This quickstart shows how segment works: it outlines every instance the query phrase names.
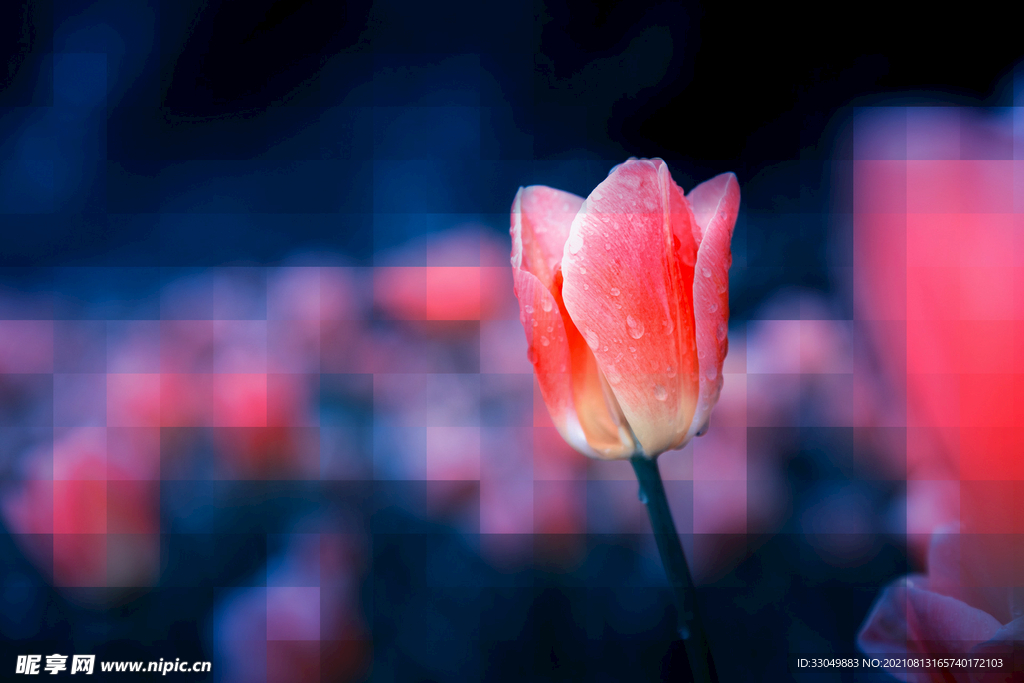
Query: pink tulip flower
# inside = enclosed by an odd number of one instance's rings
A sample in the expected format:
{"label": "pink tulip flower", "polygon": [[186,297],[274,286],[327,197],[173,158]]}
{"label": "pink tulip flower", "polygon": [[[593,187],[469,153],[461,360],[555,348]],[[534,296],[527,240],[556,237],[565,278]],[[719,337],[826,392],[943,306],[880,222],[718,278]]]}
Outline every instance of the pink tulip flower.
{"label": "pink tulip flower", "polygon": [[955,525],[939,528],[933,535],[928,555],[928,574],[905,576],[884,590],[858,635],[858,643],[865,653],[876,656],[945,658],[970,657],[1004,659],[1008,667],[970,670],[958,666],[908,670],[891,669],[890,673],[908,683],[997,681],[1012,680],[1013,643],[1024,638],[1024,609],[1020,597],[1021,576],[1013,544],[1005,534],[961,534]]}
{"label": "pink tulip flower", "polygon": [[722,366],[728,347],[728,269],[731,264],[730,241],[739,206],[739,188],[734,174],[721,174],[684,195],[662,160],[630,160],[614,168],[586,199],[544,186],[521,188],[514,201],[511,218],[513,276],[532,361],[545,403],[560,434],[573,447],[592,458],[626,459],[639,452],[651,459],[666,450],[680,448],[705,428],[722,386]]}

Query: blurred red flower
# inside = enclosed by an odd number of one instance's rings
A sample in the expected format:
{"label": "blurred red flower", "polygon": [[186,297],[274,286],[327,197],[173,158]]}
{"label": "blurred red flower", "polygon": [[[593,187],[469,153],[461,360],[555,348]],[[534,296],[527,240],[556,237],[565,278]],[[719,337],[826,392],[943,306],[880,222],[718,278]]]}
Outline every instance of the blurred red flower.
{"label": "blurred red flower", "polygon": [[[141,441],[127,442],[117,430],[83,427],[56,441],[51,448],[41,448],[30,454],[26,463],[27,477],[13,493],[4,498],[2,512],[11,531],[30,557],[51,574],[55,585],[64,588],[108,588],[121,589],[151,585],[155,581],[159,566],[159,488],[154,467],[158,462]],[[96,592],[81,595],[87,601],[95,597],[103,598],[111,593]]]}

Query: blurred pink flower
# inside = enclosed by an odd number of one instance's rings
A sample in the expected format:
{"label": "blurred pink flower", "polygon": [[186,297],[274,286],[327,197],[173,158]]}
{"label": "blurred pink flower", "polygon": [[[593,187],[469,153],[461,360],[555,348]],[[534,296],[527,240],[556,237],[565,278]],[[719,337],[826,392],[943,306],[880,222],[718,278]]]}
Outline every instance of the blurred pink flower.
{"label": "blurred pink flower", "polygon": [[1008,665],[1003,669],[969,671],[959,667],[905,671],[889,669],[899,680],[912,683],[956,681],[1004,681],[1013,676],[1014,644],[1024,640],[1024,601],[1020,587],[1024,585],[1014,536],[995,534],[968,534],[959,532],[955,526],[947,526],[934,531],[929,549],[927,574],[905,576],[885,589],[875,604],[858,636],[858,644],[866,654],[886,657],[923,656],[941,658],[963,656],[1002,658]]}
{"label": "blurred pink flower", "polygon": [[[861,433],[885,449],[894,464],[890,471],[908,480],[907,527],[915,554],[921,558],[931,531],[944,523],[960,521],[982,531],[1001,516],[981,511],[999,501],[1012,505],[1002,492],[1011,480],[1024,478],[1024,372],[1024,304],[1019,253],[1019,173],[1008,151],[1014,146],[1012,123],[965,107],[890,107],[861,112],[854,120],[853,205],[854,304],[857,316],[874,349],[874,362],[885,372],[885,381],[876,387],[867,386],[869,373],[860,373],[860,392],[881,405],[880,397],[895,396]],[[886,430],[903,434],[903,438],[885,438]],[[1012,508],[1004,507],[1002,517],[1013,515]]]}
{"label": "blurred pink flower", "polygon": [[[58,587],[123,589],[151,585],[157,577],[159,556],[159,500],[157,444],[117,430],[82,427],[57,440],[52,447],[42,447],[28,455],[25,462],[26,478],[3,499],[2,512],[9,527],[28,555],[50,574]],[[106,599],[117,592],[80,593],[84,600]]]}
{"label": "blurred pink flower", "polygon": [[385,264],[374,269],[374,302],[394,319],[409,321],[474,321],[492,318],[514,305],[506,283],[509,279],[509,270],[503,257],[500,241],[485,228],[466,227],[428,236],[425,241],[408,245],[381,258]]}

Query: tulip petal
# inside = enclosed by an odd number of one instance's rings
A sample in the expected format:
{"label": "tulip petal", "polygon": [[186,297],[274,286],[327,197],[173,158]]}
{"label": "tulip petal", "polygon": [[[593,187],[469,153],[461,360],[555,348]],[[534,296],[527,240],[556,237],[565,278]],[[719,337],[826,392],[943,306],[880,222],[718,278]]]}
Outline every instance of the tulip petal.
{"label": "tulip petal", "polygon": [[1024,642],[1024,617],[1018,617],[1002,627],[993,635],[991,639],[973,648],[972,654],[979,657],[995,657],[1002,656],[1006,657],[1008,653],[1012,654],[1014,646],[1019,647],[1020,642]]}
{"label": "tulip petal", "polygon": [[705,429],[712,409],[718,400],[723,382],[722,368],[728,349],[728,271],[731,265],[731,240],[739,208],[740,196],[738,181],[733,173],[725,173],[700,184],[687,195],[694,217],[694,236],[699,243],[693,286],[697,354],[699,366],[700,392],[693,420],[687,439],[691,438]]}
{"label": "tulip petal", "polygon": [[1009,621],[1012,617],[1016,579],[1013,575],[1017,551],[1013,543],[1007,543],[1004,536],[997,534],[963,534],[956,523],[938,528],[933,532],[928,553],[928,589],[961,601],[985,611],[1002,623]]}
{"label": "tulip petal", "polygon": [[[962,655],[978,644],[992,639],[1000,630],[1001,624],[989,614],[957,600],[920,587],[927,584],[920,576],[910,576],[885,589],[871,611],[858,637],[858,645],[867,654],[889,655],[940,654]],[[927,680],[920,673],[891,671],[904,681]]]}
{"label": "tulip petal", "polygon": [[592,353],[566,313],[558,295],[561,278],[557,273],[555,295],[547,290],[536,276],[521,269],[513,269],[514,282],[521,309],[521,317],[527,336],[529,358],[534,367],[540,390],[556,428],[568,444],[580,452],[593,458],[621,458],[630,456],[635,448],[620,410],[606,390]]}
{"label": "tulip petal", "polygon": [[565,440],[577,450],[592,458],[626,458],[636,449],[621,411],[605,384],[592,353],[565,310],[561,295],[562,281],[560,260],[570,225],[583,200],[571,194],[543,186],[521,188],[514,201],[511,219],[512,261],[515,287],[529,348],[528,355],[534,366],[541,392],[556,427]]}
{"label": "tulip petal", "polygon": [[568,313],[584,337],[645,454],[651,457],[682,444],[691,424],[698,391],[697,363],[692,300],[695,256],[693,216],[662,160],[631,160],[619,166],[590,194],[572,223],[562,259],[564,282],[562,293]]}
{"label": "tulip petal", "polygon": [[543,398],[555,425],[562,437],[573,447],[587,454],[592,455],[577,417],[573,396],[569,346],[562,318],[553,296],[533,274],[521,269],[513,269],[515,291],[520,303],[521,317],[527,337],[528,357],[533,365]]}
{"label": "tulip petal", "polygon": [[513,203],[511,229],[513,247],[512,258],[513,266],[534,274],[548,291],[552,289],[555,273],[560,265],[563,251],[572,221],[582,204],[584,199],[572,194],[544,186],[531,186],[520,189]]}

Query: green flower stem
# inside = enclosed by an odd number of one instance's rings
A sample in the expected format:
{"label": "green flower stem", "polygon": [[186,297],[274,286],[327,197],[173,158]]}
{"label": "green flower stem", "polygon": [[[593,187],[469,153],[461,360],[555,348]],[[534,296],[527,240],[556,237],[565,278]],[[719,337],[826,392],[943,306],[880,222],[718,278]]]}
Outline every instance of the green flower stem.
{"label": "green flower stem", "polygon": [[635,455],[630,460],[639,482],[641,500],[646,505],[663,565],[674,594],[678,611],[678,632],[684,644],[695,683],[707,683],[718,681],[695,601],[695,589],[680,540],[671,513],[656,459],[649,459],[641,455]]}

